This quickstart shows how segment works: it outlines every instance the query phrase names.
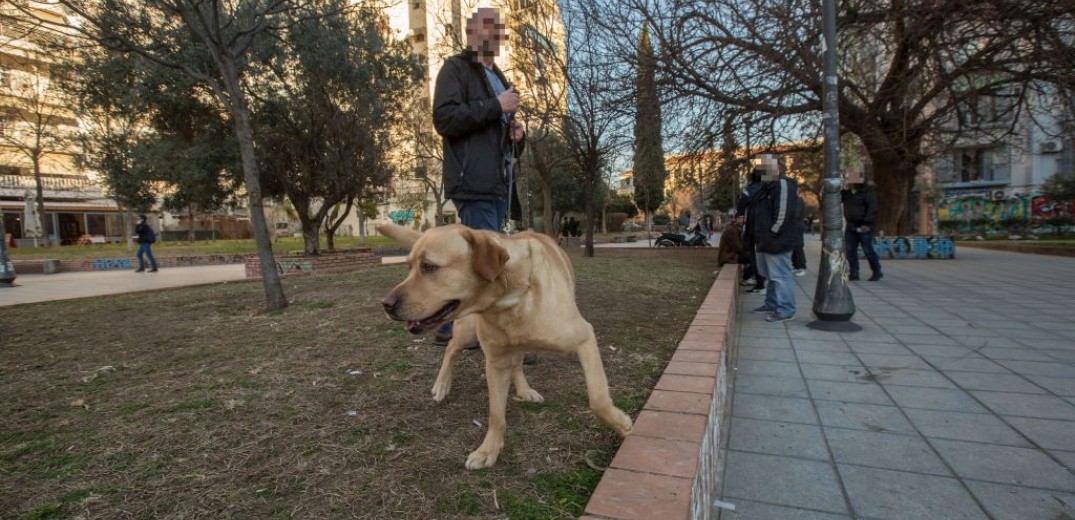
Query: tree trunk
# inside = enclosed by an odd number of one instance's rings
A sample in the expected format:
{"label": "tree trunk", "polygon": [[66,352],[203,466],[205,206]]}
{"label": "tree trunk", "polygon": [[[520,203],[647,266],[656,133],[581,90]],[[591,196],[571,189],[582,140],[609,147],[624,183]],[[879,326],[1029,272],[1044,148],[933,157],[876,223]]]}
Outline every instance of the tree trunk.
{"label": "tree trunk", "polygon": [[193,202],[192,204],[188,204],[188,215],[189,219],[188,234],[188,242],[193,242],[196,240],[195,225],[195,214]]}
{"label": "tree trunk", "polygon": [[249,112],[236,73],[223,73],[232,105],[231,114],[233,118],[240,150],[241,162],[248,194],[252,232],[254,236],[269,310],[276,310],[286,308],[288,303],[283,290],[272,249],[272,244],[266,221],[254,144],[253,133]]}
{"label": "tree trunk", "polygon": [[588,179],[584,194],[586,203],[585,206],[586,222],[585,224],[586,228],[585,251],[584,256],[591,258],[595,257],[594,242],[593,237],[595,217],[596,210],[593,198],[594,194],[594,182]]}
{"label": "tree trunk", "polygon": [[35,180],[38,227],[41,233],[44,235],[46,246],[52,246],[52,236],[55,232],[57,241],[59,240],[59,233],[53,231],[52,219],[46,218],[43,192],[43,182],[41,176],[40,161],[40,157],[35,155],[32,159],[33,170]]}
{"label": "tree trunk", "polygon": [[306,218],[300,216],[302,231],[304,242],[304,250],[307,255],[320,255],[319,237],[320,231],[320,225],[316,218]]}
{"label": "tree trunk", "polygon": [[870,157],[875,171],[873,181],[876,185],[876,191],[879,209],[875,222],[875,232],[889,236],[898,236],[910,233],[907,216],[911,192],[917,173],[916,166],[900,160],[897,154],[890,152],[871,152]]}

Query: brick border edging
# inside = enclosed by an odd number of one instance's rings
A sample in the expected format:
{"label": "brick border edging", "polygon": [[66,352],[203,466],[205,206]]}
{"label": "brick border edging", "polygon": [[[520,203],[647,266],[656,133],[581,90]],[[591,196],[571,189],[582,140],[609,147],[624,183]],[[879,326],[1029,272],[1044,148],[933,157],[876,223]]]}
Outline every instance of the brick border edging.
{"label": "brick border edging", "polygon": [[582,519],[649,520],[710,519],[719,461],[719,438],[726,391],[726,352],[735,337],[739,270],[737,265],[728,264],[719,274],[644,407],[635,420],[633,432],[625,439],[587,504]]}

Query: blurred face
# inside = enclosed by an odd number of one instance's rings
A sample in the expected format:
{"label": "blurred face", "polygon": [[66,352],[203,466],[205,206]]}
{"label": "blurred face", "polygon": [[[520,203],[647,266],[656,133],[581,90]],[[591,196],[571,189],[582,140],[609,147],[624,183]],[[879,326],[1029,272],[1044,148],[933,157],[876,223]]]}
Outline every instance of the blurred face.
{"label": "blurred face", "polygon": [[775,182],[779,177],[779,166],[774,156],[764,154],[754,159],[754,170],[760,174],[760,180],[763,182]]}
{"label": "blurred face", "polygon": [[491,59],[499,55],[501,45],[506,39],[506,30],[498,11],[492,8],[480,8],[467,22],[466,29],[468,48],[473,51],[477,52],[482,59]]}
{"label": "blurred face", "polygon": [[846,185],[857,184],[862,184],[864,180],[862,173],[856,169],[852,168],[848,168],[845,172],[844,177],[844,182]]}

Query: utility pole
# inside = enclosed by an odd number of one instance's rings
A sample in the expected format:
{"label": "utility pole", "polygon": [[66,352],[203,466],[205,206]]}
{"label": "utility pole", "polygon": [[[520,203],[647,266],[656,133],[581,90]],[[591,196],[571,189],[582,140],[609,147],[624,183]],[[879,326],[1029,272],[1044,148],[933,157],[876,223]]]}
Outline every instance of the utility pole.
{"label": "utility pole", "polygon": [[818,319],[807,326],[814,329],[837,331],[856,331],[862,328],[850,321],[855,312],[854,302],[848,285],[848,275],[843,236],[843,211],[840,197],[841,183],[839,172],[839,121],[838,100],[839,84],[837,71],[836,10],[836,0],[823,0],[823,89],[824,171],[822,206],[823,225],[822,238],[823,249],[814,299],[813,310]]}

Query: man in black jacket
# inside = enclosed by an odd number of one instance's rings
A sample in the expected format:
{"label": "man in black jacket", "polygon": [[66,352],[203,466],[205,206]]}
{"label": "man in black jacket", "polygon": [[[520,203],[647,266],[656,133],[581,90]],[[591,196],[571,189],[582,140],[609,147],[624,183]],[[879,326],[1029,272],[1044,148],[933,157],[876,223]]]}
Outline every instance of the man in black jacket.
{"label": "man in black jacket", "polygon": [[148,256],[151,268],[148,272],[157,272],[158,270],[156,262],[151,249],[151,245],[156,241],[156,236],[154,230],[147,223],[147,219],[146,215],[140,215],[135,230],[137,243],[140,245],[137,254],[139,263],[139,267],[135,272],[146,272],[145,256]]}
{"label": "man in black jacket", "polygon": [[[445,61],[436,79],[433,103],[433,124],[443,141],[443,182],[446,198],[451,199],[457,210],[460,222],[470,228],[498,231],[503,230],[513,196],[516,159],[521,155],[524,143],[523,128],[513,117],[520,104],[520,97],[494,62],[507,31],[498,11],[492,8],[479,8],[466,23],[467,49]],[[446,345],[451,337],[452,326],[449,322],[437,330],[434,344]]]}
{"label": "man in black jacket", "polygon": [[780,173],[780,165],[774,156],[766,154],[758,158],[755,169],[759,170],[763,184],[758,193],[754,196],[749,209],[748,221],[753,221],[752,228],[759,273],[769,280],[764,304],[752,312],[768,314],[766,321],[779,322],[794,320],[796,311],[795,292],[792,276],[791,255],[801,232],[801,216],[798,203],[797,184]]}
{"label": "man in black jacket", "polygon": [[759,171],[752,171],[749,177],[749,182],[738,197],[736,207],[736,217],[744,217],[742,248],[746,257],[746,264],[743,271],[743,279],[740,285],[754,285],[746,292],[757,293],[765,290],[765,278],[758,273],[757,264],[758,266],[754,245],[752,224],[747,213],[748,208],[761,188],[762,184]]}
{"label": "man in black jacket", "polygon": [[869,281],[879,281],[883,276],[878,256],[873,247],[873,229],[878,207],[877,197],[872,185],[864,183],[861,175],[857,172],[850,172],[847,177],[847,183],[841,193],[846,224],[845,232],[846,254],[849,266],[849,280],[856,281],[860,279],[859,272],[858,247],[861,246],[872,271]]}

